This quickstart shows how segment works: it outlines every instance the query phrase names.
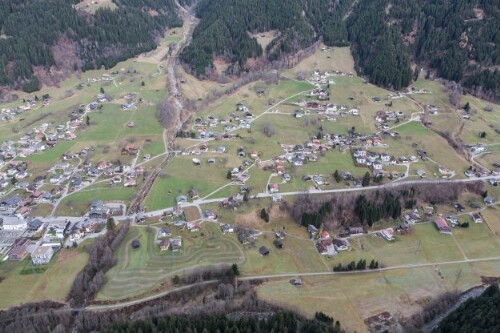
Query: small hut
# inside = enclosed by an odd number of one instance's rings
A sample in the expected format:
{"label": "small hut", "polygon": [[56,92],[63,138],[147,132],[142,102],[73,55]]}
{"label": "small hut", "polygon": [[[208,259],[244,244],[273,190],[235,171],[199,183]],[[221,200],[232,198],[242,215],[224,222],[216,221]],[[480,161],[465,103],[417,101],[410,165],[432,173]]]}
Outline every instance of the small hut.
{"label": "small hut", "polygon": [[136,239],[132,241],[131,246],[134,249],[136,249],[140,247],[140,241],[137,239]]}

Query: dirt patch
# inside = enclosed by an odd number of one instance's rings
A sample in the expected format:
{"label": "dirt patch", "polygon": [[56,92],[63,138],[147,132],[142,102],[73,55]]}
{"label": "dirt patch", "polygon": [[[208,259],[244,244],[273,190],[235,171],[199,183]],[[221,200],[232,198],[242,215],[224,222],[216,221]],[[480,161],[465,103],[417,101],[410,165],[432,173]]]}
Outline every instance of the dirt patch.
{"label": "dirt patch", "polygon": [[70,261],[74,258],[78,256],[79,254],[77,251],[73,250],[71,250],[61,249],[58,255],[56,263],[62,263]]}
{"label": "dirt patch", "polygon": [[201,217],[199,211],[197,207],[188,207],[184,209],[184,213],[186,218],[186,221],[190,222],[191,221],[199,220]]}
{"label": "dirt patch", "polygon": [[258,228],[262,227],[265,222],[260,218],[260,210],[255,210],[246,214],[238,214],[236,217],[235,221],[237,225],[247,228]]}
{"label": "dirt patch", "polygon": [[386,311],[373,316],[366,319],[365,320],[366,325],[369,327],[370,332],[376,333],[381,332],[396,332],[400,331],[399,325],[393,316],[388,312]]}
{"label": "dirt patch", "polygon": [[266,48],[272,41],[276,36],[278,32],[277,30],[271,30],[264,32],[260,33],[251,35],[252,38],[256,38],[257,41],[264,51]]}
{"label": "dirt patch", "polygon": [[281,209],[281,206],[277,205],[273,205],[275,206],[272,206],[268,213],[270,213],[269,214],[271,221],[280,219],[281,220],[289,218],[289,215],[287,211]]}

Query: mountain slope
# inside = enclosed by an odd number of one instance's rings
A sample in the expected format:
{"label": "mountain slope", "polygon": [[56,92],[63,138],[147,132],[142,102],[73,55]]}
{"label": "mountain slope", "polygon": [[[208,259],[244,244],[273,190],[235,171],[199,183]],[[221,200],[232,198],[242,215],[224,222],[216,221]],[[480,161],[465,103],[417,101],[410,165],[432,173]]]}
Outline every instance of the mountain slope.
{"label": "mountain slope", "polygon": [[117,10],[103,9],[97,10],[94,15],[74,9],[72,5],[79,1],[72,0],[0,0],[0,24],[2,31],[0,42],[0,85],[23,89],[28,92],[39,89],[39,81],[34,70],[39,69],[49,70],[51,66],[64,67],[68,70],[99,68],[103,66],[108,68],[120,61],[155,48],[155,36],[161,35],[166,27],[178,26],[183,23],[176,14],[174,0],[114,0],[117,5]]}
{"label": "mountain slope", "polygon": [[[429,75],[433,73],[446,79],[461,82],[469,91],[486,98],[500,100],[500,0],[461,0],[451,1],[413,0],[254,0],[202,0],[197,7],[197,16],[202,20],[194,32],[192,43],[181,55],[181,59],[195,74],[202,77],[213,69],[212,57],[219,56],[231,63],[227,73],[232,74],[247,70],[247,59],[264,55],[268,61],[281,60],[322,38],[325,44],[330,46],[351,45],[358,73],[365,75],[375,84],[398,89],[409,85],[420,68],[429,68]],[[250,33],[259,33],[268,30],[279,30],[278,35],[264,51]],[[412,72],[410,63],[418,64],[416,72]]]}

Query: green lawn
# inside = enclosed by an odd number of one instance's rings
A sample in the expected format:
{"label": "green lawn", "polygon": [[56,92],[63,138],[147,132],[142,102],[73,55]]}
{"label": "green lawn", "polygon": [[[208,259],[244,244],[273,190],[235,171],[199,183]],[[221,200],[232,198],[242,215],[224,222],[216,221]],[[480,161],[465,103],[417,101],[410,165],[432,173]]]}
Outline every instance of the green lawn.
{"label": "green lawn", "polygon": [[194,188],[198,193],[200,198],[208,195],[215,190],[229,182],[226,177],[228,168],[203,163],[202,166],[195,166],[191,158],[181,157],[175,157],[157,178],[146,198],[145,203],[148,210],[155,210],[175,205],[175,199],[178,195],[182,194],[187,196],[189,189]]}
{"label": "green lawn", "polygon": [[97,187],[93,190],[88,190],[86,189],[69,195],[62,200],[56,211],[56,215],[63,216],[81,216],[88,212],[90,203],[94,200],[99,199],[105,201],[122,201],[129,206],[137,191],[137,188],[126,188],[124,187],[108,188]]}
{"label": "green lawn", "polygon": [[43,273],[27,274],[20,274],[21,271],[31,265],[29,256],[24,260],[20,262],[10,261],[5,261],[0,264],[0,276],[5,278],[0,284],[0,308],[7,308],[25,303],[41,301],[49,299],[56,301],[64,301],[77,274],[86,264],[88,256],[82,249],[62,249],[54,258]]}

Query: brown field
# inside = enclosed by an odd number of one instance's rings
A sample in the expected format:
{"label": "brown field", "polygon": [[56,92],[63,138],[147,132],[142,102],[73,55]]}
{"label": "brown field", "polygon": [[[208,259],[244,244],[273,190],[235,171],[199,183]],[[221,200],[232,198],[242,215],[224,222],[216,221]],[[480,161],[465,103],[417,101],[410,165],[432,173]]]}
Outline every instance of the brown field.
{"label": "brown field", "polygon": [[264,51],[265,51],[266,48],[271,42],[274,38],[277,32],[276,30],[271,30],[269,31],[268,31],[252,35],[252,37],[257,39],[257,41]]}
{"label": "brown field", "polygon": [[341,71],[347,73],[351,72],[354,73],[354,62],[349,47],[338,47],[328,48],[323,52],[321,48],[325,46],[321,45],[319,49],[313,54],[300,62],[292,69],[288,72],[295,73],[302,71],[310,72],[316,69],[323,71]]}
{"label": "brown field", "polygon": [[81,2],[73,6],[75,7],[75,8],[87,11],[88,12],[93,14],[94,13],[100,8],[107,8],[114,9],[116,8],[116,4],[111,0],[82,0]]}
{"label": "brown field", "polygon": [[417,268],[399,269],[382,272],[313,277],[302,277],[303,287],[299,288],[294,287],[289,283],[289,279],[267,281],[258,288],[258,295],[263,299],[272,303],[296,310],[309,317],[313,317],[316,311],[322,311],[340,321],[343,327],[351,331],[355,331],[359,333],[368,331],[364,323],[364,319],[387,310],[395,317],[406,317],[422,309],[421,304],[440,294],[454,289],[465,290],[481,283],[481,276],[498,276],[500,272],[500,261],[463,264],[457,264]]}

